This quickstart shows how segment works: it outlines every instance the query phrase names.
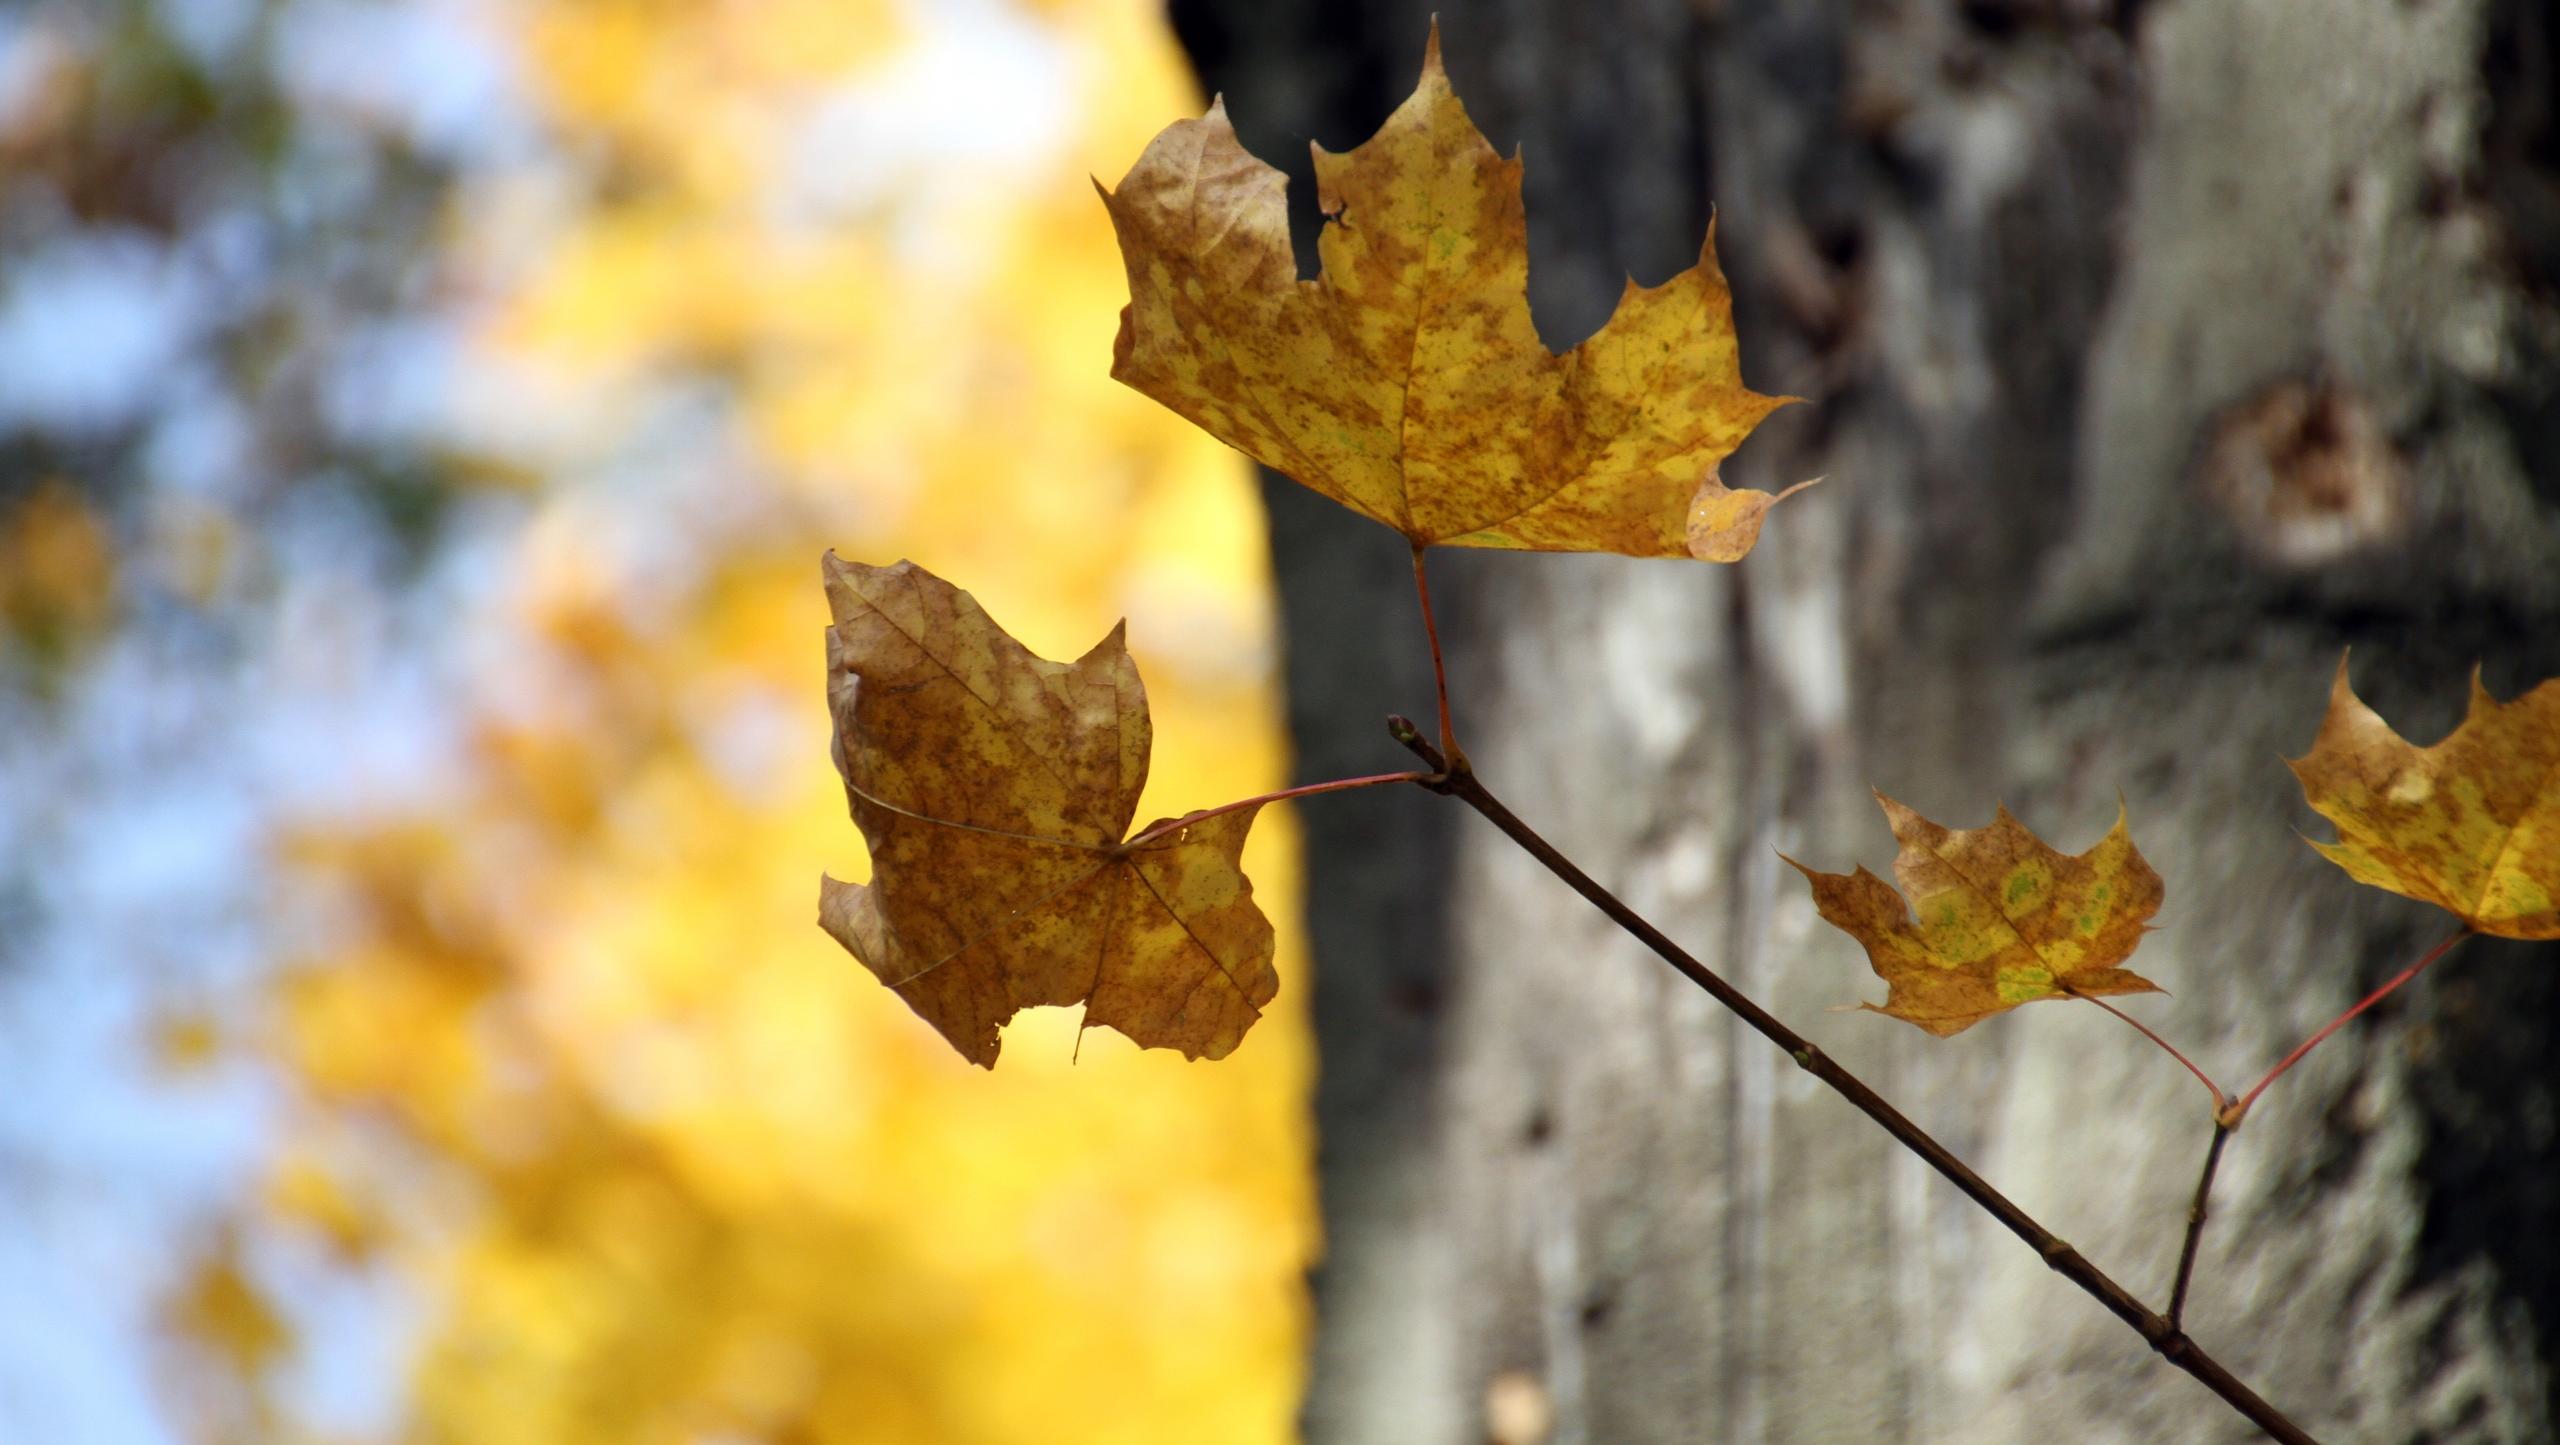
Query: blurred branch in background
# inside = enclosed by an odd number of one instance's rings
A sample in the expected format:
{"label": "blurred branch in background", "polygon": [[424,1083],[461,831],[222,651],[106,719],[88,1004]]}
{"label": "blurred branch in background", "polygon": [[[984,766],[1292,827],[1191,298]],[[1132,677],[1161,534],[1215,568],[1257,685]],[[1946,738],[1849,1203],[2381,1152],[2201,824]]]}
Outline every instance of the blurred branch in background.
{"label": "blurred branch in background", "polygon": [[[824,546],[958,572],[1031,645],[1056,654],[1126,615],[1162,730],[1153,783],[1167,799],[1242,795],[1280,779],[1260,513],[1235,459],[1106,379],[1120,264],[1085,177],[1118,172],[1165,117],[1196,106],[1155,7],[1132,0],[1075,5],[286,3],[34,4],[0,18],[0,1049],[12,1076],[0,1123],[0,1437],[37,1439],[888,1440],[1283,1438],[1301,1373],[1300,1275],[1311,1252],[1302,964],[1283,949],[1281,1003],[1235,1060],[1208,1071],[1090,1037],[1072,1069],[1073,1015],[1026,1020],[997,1079],[963,1067],[813,926],[815,876],[862,860],[825,759],[815,558]],[[1281,918],[1295,910],[1291,833],[1266,827],[1254,873]]]}

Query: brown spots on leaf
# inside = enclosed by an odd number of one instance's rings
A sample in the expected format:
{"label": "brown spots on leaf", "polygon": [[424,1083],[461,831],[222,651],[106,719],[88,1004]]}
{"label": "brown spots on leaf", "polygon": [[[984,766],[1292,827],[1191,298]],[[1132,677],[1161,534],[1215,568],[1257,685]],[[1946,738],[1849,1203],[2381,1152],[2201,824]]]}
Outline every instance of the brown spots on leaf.
{"label": "brown spots on leaf", "polygon": [[1145,694],[1119,628],[1073,664],[1040,659],[1003,632],[970,596],[909,562],[881,568],[844,561],[825,557],[833,753],[873,859],[869,885],[822,879],[820,924],[975,1064],[994,1065],[1002,1025],[1023,1007],[1085,1003],[1087,1023],[1116,1028],[1140,1044],[1214,1059],[1230,1052],[1276,992],[1272,929],[1255,903],[1239,859],[1255,810],[1245,809],[1125,835],[1145,780],[1151,737]]}
{"label": "brown spots on leaf", "polygon": [[1988,828],[1950,831],[1880,793],[1876,796],[1901,847],[1893,868],[1903,894],[1862,868],[1852,875],[1824,874],[1788,859],[1808,880],[1821,917],[1859,940],[1889,991],[1886,1004],[1865,1006],[1945,1037],[2022,1003],[2074,995],[2088,997],[2155,991],[2157,986],[2119,965],[2133,953],[2164,896],[2161,881],[2133,846],[2124,814],[2098,844],[2078,855],[2061,855],[2001,808]]}
{"label": "brown spots on leaf", "polygon": [[2560,679],[2546,681],[2516,700],[2501,703],[2484,691],[2475,672],[2467,716],[2451,734],[2429,748],[2411,745],[2354,694],[2342,658],[2321,730],[2308,754],[2290,763],[2311,807],[2337,826],[2338,840],[2313,846],[2359,881],[2447,909],[2479,932],[2529,939],[2560,938]]}
{"label": "brown spots on leaf", "polygon": [[[1112,373],[1245,453],[1422,544],[1738,559],[1774,497],[1725,491],[1714,468],[1782,398],[1760,396],[1741,384],[1728,295],[1709,237],[1697,265],[1659,288],[1631,288],[1606,327],[1571,353],[1549,353],[1530,322],[1521,161],[1497,155],[1468,117],[1439,64],[1436,36],[1415,91],[1365,144],[1339,155],[1316,148],[1322,271],[1312,282],[1296,279],[1279,173],[1244,153],[1221,107],[1162,132],[1105,201],[1122,246],[1131,290]],[[1759,498],[1711,531],[1711,551],[1693,549],[1692,506],[1723,497]]]}

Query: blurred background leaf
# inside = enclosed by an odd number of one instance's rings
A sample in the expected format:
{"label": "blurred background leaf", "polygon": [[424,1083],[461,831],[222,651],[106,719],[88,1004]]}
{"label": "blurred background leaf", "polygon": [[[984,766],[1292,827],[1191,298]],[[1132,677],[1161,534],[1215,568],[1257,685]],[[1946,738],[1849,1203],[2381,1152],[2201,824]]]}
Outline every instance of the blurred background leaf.
{"label": "blurred background leaf", "polygon": [[826,753],[817,554],[915,559],[962,582],[1035,650],[1073,656],[1125,614],[1159,722],[1150,817],[1273,787],[1282,774],[1261,515],[1236,458],[1106,378],[1121,270],[1091,185],[1197,100],[1153,4],[368,0],[62,0],[0,12],[0,1059],[0,1209],[0,1438],[530,1442],[1282,1439],[1297,1399],[1312,1232],[1293,831],[1265,825],[1247,862],[1283,927],[1283,998],[1237,1057],[1213,1069],[1138,1050],[1049,1010],[1013,1028],[998,1075],[971,1070],[815,928],[817,874],[864,875]]}

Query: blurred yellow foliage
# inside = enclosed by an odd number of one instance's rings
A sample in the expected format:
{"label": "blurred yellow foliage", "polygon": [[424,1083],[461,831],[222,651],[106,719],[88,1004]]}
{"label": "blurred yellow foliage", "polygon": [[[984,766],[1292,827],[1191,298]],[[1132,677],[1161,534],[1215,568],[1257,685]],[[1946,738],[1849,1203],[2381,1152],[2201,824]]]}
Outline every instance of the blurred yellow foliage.
{"label": "blurred yellow foliage", "polygon": [[[818,553],[921,561],[969,587],[1033,649],[1068,656],[1127,614],[1159,738],[1144,818],[1275,787],[1281,774],[1259,509],[1235,456],[1107,378],[1121,267],[1088,173],[1117,173],[1164,118],[1197,106],[1153,0],[1103,0],[972,18],[1057,83],[1044,111],[1009,77],[939,103],[984,113],[1023,103],[1022,134],[971,147],[890,132],[940,122],[897,101],[971,47],[928,8],[813,0],[754,5],[565,0],[528,9],[520,40],[566,151],[600,153],[613,181],[506,283],[482,342],[490,368],[593,390],[705,365],[731,381],[734,471],[719,480],[717,517],[636,518],[687,548],[680,566],[606,540],[640,503],[597,487],[539,492],[482,620],[493,661],[471,677],[468,781],[392,818],[314,823],[286,851],[330,931],[278,984],[270,1046],[300,1090],[265,1222],[416,1280],[427,1319],[402,1437],[483,1445],[678,1442],[1270,1441],[1286,1438],[1300,1383],[1302,1272],[1314,1249],[1293,828],[1269,815],[1246,859],[1282,934],[1282,997],[1234,1059],[1209,1067],[1090,1033],[1077,1063],[1074,1013],[1040,1010],[1009,1029],[1004,1070],[974,1070],[818,931],[811,906],[819,871],[867,876],[827,755]],[[206,1332],[250,1378],[278,1354],[223,1297],[240,1276],[226,1252],[198,1280]],[[872,107],[841,153],[806,139],[828,106]]]}

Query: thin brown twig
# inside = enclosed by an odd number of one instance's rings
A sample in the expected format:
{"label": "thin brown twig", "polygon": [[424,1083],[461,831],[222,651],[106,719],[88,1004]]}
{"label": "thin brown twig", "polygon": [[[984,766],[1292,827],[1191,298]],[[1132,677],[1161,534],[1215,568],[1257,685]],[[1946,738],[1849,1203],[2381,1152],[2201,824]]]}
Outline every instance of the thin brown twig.
{"label": "thin brown twig", "polygon": [[[2209,1213],[2210,1192],[2225,1147],[2254,1102],[2272,1083],[2343,1026],[2437,962],[2475,931],[2467,924],[2430,948],[2424,955],[2323,1026],[2283,1058],[2242,1097],[2218,1096],[2214,1131],[2192,1202],[2166,1317],[2172,1325],[2181,1327],[2203,1232]],[[2129,1016],[2118,1014],[2141,1029]]]}
{"label": "thin brown twig", "polygon": [[2183,1328],[2183,1315],[2208,1213],[2210,1193],[2221,1157],[2235,1125],[2225,1122],[2218,1112],[2214,1130],[2191,1205],[2166,1317],[2172,1327]]}
{"label": "thin brown twig", "polygon": [[2257,1098],[2276,1080],[2340,1028],[2419,975],[2475,932],[2467,923],[2429,949],[2424,955],[2333,1019],[2290,1052],[2225,1112],[2236,1129]]}
{"label": "thin brown twig", "polygon": [[1856,1077],[1681,948],[1530,828],[1485,788],[1469,766],[1436,750],[1407,718],[1392,717],[1389,731],[1433,770],[1419,785],[1467,804],[1624,930],[1782,1050],[1922,1159],[2039,1254],[2051,1268],[2071,1280],[2139,1334],[2161,1355],[2195,1378],[2274,1439],[2293,1445],[2314,1445],[2314,1438],[2237,1378],[2169,1320],[2157,1314],[1975,1173],[1970,1167]]}

